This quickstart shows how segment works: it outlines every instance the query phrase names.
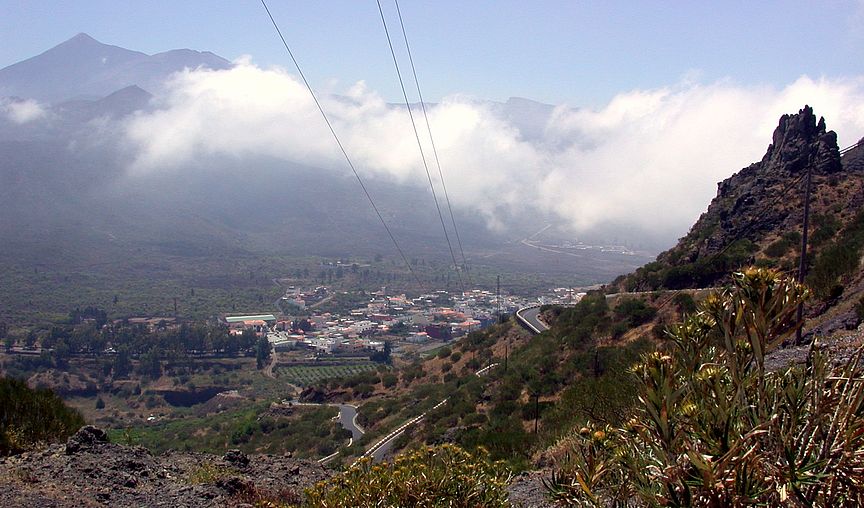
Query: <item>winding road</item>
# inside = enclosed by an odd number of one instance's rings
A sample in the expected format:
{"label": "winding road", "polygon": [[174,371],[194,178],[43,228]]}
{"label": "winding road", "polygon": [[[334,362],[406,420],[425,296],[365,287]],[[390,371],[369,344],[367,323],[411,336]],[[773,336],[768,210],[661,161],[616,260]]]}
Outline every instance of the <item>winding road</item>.
{"label": "winding road", "polygon": [[518,321],[525,327],[536,334],[549,330],[549,326],[547,325],[539,319],[541,305],[536,305],[519,309],[515,314]]}

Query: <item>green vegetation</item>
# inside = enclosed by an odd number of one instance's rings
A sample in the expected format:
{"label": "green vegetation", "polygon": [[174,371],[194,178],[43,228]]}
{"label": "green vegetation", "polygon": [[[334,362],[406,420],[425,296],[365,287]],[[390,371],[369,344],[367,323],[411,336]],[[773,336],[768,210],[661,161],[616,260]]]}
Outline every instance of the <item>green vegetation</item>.
{"label": "green vegetation", "polygon": [[191,357],[205,353],[232,356],[255,350],[257,343],[262,361],[269,356],[269,344],[259,344],[254,333],[250,332],[231,336],[225,326],[199,323],[184,323],[177,327],[168,327],[165,322],[157,324],[155,330],[150,330],[147,326],[123,322],[99,324],[99,320],[104,318],[105,313],[102,309],[89,308],[84,311],[76,309],[70,313],[67,323],[53,326],[40,332],[31,331],[34,343],[38,340],[43,348],[51,350],[50,354],[46,351],[43,358],[20,359],[11,369],[24,372],[45,367],[67,368],[70,358],[76,355],[98,356],[110,348],[116,352],[104,375],[112,374],[115,379],[123,378],[132,373],[132,358],[138,359],[137,374],[155,379],[160,376],[166,361]]}
{"label": "green vegetation", "polygon": [[89,266],[60,263],[56,266],[40,266],[36,269],[27,263],[15,263],[0,259],[0,300],[8,305],[4,317],[13,325],[49,327],[53,323],[60,323],[74,307],[92,305],[106,310],[109,318],[146,315],[157,316],[174,316],[174,297],[177,297],[178,315],[184,318],[203,320],[224,312],[241,312],[266,308],[281,295],[281,290],[270,280],[291,271],[299,263],[313,263],[305,258],[272,258],[256,257],[212,258],[168,256],[160,256],[158,264],[146,254],[132,254],[121,259]]}
{"label": "green vegetation", "polygon": [[801,234],[796,231],[786,233],[779,239],[767,246],[764,251],[765,255],[771,258],[779,258],[784,256],[791,249],[800,249],[801,241]]}
{"label": "green vegetation", "polygon": [[655,261],[640,268],[632,275],[623,280],[627,291],[651,291],[659,289],[678,289],[704,287],[709,287],[725,277],[731,272],[749,264],[758,247],[751,241],[746,239],[738,239],[723,250],[713,255],[699,257],[697,261],[669,266]]}
{"label": "green vegetation", "polygon": [[693,297],[689,294],[681,292],[677,294],[673,297],[673,301],[675,304],[678,311],[682,316],[694,313],[697,309],[697,305]]}
{"label": "green vegetation", "polygon": [[[642,301],[625,298],[613,310],[602,293],[590,293],[572,308],[552,307],[545,310],[557,315],[552,330],[535,336],[522,346],[511,350],[506,367],[501,357],[493,357],[492,348],[511,331],[512,322],[470,334],[452,346],[451,356],[470,357],[464,368],[447,371],[442,384],[418,386],[401,398],[370,401],[361,408],[360,414],[368,428],[404,421],[417,411],[414,400],[426,404],[448,399],[438,410],[429,411],[415,437],[426,443],[451,441],[467,450],[487,450],[493,460],[505,460],[513,470],[527,469],[533,453],[546,447],[575,425],[589,420],[622,423],[635,401],[635,380],[627,370],[652,345],[644,339],[622,344],[606,344],[616,328],[627,330],[652,318],[657,310]],[[476,369],[497,361],[500,367],[491,370],[482,378],[474,375]],[[435,396],[428,397],[429,386],[441,387]],[[403,379],[406,373],[420,366],[409,366],[403,373]]]}
{"label": "green vegetation", "polygon": [[560,471],[549,484],[550,493],[558,502],[584,506],[744,506],[861,506],[864,501],[864,484],[860,483],[864,459],[864,385],[861,381],[861,351],[845,365],[835,370],[817,348],[807,366],[793,366],[774,372],[766,370],[765,355],[796,331],[796,305],[807,297],[807,289],[769,269],[749,269],[733,276],[734,287],[708,297],[698,312],[672,328],[669,349],[645,355],[634,369],[639,381],[639,400],[632,418],[623,426],[588,424],[564,441]]}
{"label": "green vegetation", "polygon": [[68,407],[52,391],[45,389],[32,390],[22,381],[0,377],[0,456],[18,453],[31,449],[41,444],[63,441],[84,425],[84,420],[80,413]]}
{"label": "green vegetation", "polygon": [[376,364],[369,362],[361,363],[348,363],[341,365],[329,365],[321,366],[311,365],[285,366],[279,365],[275,370],[278,377],[298,386],[308,386],[326,380],[337,378],[350,378],[362,373],[374,372],[377,368]]}
{"label": "green vegetation", "polygon": [[399,455],[393,462],[374,466],[366,460],[331,479],[321,483],[306,491],[307,499],[303,506],[320,507],[375,506],[391,508],[412,506],[418,507],[487,508],[508,506],[506,489],[510,476],[502,464],[490,462],[483,453],[471,454],[453,445],[442,445],[435,447],[426,447]]}
{"label": "green vegetation", "polygon": [[843,230],[835,241],[825,246],[819,253],[809,272],[805,282],[811,287],[816,297],[824,301],[831,300],[838,297],[843,291],[842,279],[849,276],[855,272],[859,266],[862,249],[864,245],[864,212],[860,212]]}
{"label": "green vegetation", "polygon": [[146,447],[157,454],[171,449],[215,453],[223,453],[226,448],[238,448],[247,453],[280,453],[291,452],[302,458],[318,458],[331,454],[351,436],[339,423],[333,420],[339,410],[333,407],[295,406],[286,411],[269,411],[269,404],[262,403],[235,411],[228,411],[197,418],[192,417],[129,429],[109,429],[109,435],[114,442],[127,440]]}
{"label": "green vegetation", "polygon": [[236,470],[222,465],[215,464],[211,462],[203,462],[200,466],[188,473],[188,482],[193,485],[208,484],[213,484],[220,480],[225,479],[237,474]]}

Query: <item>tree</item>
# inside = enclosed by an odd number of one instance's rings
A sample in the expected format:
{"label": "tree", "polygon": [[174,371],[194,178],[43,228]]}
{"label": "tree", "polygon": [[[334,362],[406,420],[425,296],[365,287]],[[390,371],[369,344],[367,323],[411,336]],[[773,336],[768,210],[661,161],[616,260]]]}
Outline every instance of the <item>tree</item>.
{"label": "tree", "polygon": [[383,351],[377,351],[373,352],[370,356],[370,360],[376,362],[386,364],[390,364],[392,360],[391,354],[392,352],[392,347],[390,341],[384,341]]}
{"label": "tree", "polygon": [[127,376],[131,370],[131,362],[129,356],[129,351],[127,347],[123,346],[118,350],[113,362],[112,369],[114,378],[122,378]]}
{"label": "tree", "polygon": [[292,322],[291,326],[293,330],[301,330],[305,332],[310,332],[313,328],[312,324],[306,319],[302,319],[293,321]]}
{"label": "tree", "polygon": [[56,367],[63,368],[67,366],[71,351],[69,345],[64,341],[66,340],[61,340],[54,346],[53,351],[53,357]]}
{"label": "tree", "polygon": [[95,408],[98,410],[104,409],[105,405],[105,404],[104,400],[100,397],[98,397],[96,402],[95,404]]}
{"label": "tree", "polygon": [[34,330],[30,330],[27,334],[25,341],[25,349],[33,349],[37,341],[38,337]]}
{"label": "tree", "polygon": [[138,368],[139,373],[148,376],[153,379],[158,379],[161,375],[161,365],[160,354],[155,347],[144,353],[140,358]]}
{"label": "tree", "polygon": [[267,362],[269,361],[271,353],[271,347],[269,342],[266,337],[262,337],[257,340],[256,346],[256,363],[258,369],[262,369]]}

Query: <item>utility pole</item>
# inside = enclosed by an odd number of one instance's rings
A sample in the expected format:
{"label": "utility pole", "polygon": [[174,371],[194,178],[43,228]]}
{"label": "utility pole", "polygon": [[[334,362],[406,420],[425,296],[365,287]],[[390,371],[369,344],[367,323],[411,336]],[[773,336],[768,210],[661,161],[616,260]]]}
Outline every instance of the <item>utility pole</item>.
{"label": "utility pole", "polygon": [[[812,152],[808,157],[806,180],[805,186],[803,228],[801,251],[798,278],[798,283],[802,284],[804,281],[806,266],[806,260],[808,236],[810,195],[811,189],[812,163]],[[797,320],[799,324],[803,324],[803,302],[798,304],[797,315]],[[802,326],[799,326],[796,331],[795,345],[801,345],[802,341]]]}
{"label": "utility pole", "polygon": [[500,325],[501,319],[501,314],[500,291],[500,274],[497,277],[496,295],[497,311],[496,320]]}
{"label": "utility pole", "polygon": [[535,408],[534,429],[534,433],[536,437],[538,430],[539,408],[539,391],[538,393],[534,393],[535,403]]}

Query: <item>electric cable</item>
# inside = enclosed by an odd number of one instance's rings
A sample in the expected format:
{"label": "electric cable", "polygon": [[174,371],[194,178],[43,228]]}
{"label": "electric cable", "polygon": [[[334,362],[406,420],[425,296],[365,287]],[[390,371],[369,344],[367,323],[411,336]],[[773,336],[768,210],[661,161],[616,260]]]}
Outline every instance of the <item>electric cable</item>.
{"label": "electric cable", "polygon": [[435,161],[438,171],[444,193],[445,199],[460,253],[463,263],[463,265],[469,285],[472,285],[471,277],[458,229],[456,223],[448,193],[436,146],[428,117],[427,109],[422,94],[411,50],[400,9],[398,0],[394,0],[410,64],[418,95],[422,109]]}
{"label": "electric cable", "polygon": [[378,218],[405,264],[409,271],[424,293],[427,292],[423,284],[414,270],[391,230],[384,219],[362,179],[354,165],[311,86],[301,68],[282,33],[276,21],[268,7],[265,0],[260,0],[263,6],[297,71],[310,94],[346,161],[353,173]]}
{"label": "electric cable", "polygon": [[449,237],[433,183],[415,121],[399,67],[398,62],[389,32],[381,4],[379,0],[376,1],[388,44],[402,92],[420,154],[422,163],[424,167],[432,195],[439,218],[459,282],[463,293],[465,292],[465,288],[453,248]]}

